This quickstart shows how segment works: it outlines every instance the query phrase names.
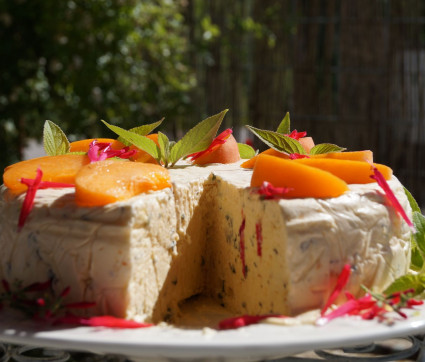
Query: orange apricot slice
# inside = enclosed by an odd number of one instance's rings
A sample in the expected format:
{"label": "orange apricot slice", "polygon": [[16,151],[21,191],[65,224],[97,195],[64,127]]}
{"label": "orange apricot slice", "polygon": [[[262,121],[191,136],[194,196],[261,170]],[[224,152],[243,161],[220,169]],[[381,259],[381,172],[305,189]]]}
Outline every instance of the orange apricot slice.
{"label": "orange apricot slice", "polygon": [[194,160],[192,164],[203,165],[213,163],[220,163],[225,164],[232,163],[236,162],[240,160],[240,156],[238,147],[237,142],[233,135],[229,135],[224,144],[219,144],[213,148],[210,152],[207,152],[202,155]]}
{"label": "orange apricot slice", "polygon": [[106,160],[89,164],[81,168],[75,178],[76,192],[76,203],[80,206],[102,206],[111,203],[128,199],[141,193],[147,192],[151,190],[160,190],[171,186],[170,176],[168,170],[161,166],[147,163],[116,160]]}
{"label": "orange apricot slice", "polygon": [[[308,166],[315,167],[325,171],[327,171],[340,178],[349,184],[363,184],[377,182],[370,177],[373,173],[371,166],[369,163],[361,161],[357,161],[326,158],[306,158],[294,160],[294,162]],[[384,165],[375,163],[374,165],[383,175],[386,180],[389,180],[392,176],[392,169]]]}
{"label": "orange apricot slice", "polygon": [[251,183],[251,187],[260,187],[264,181],[270,182],[274,187],[286,187],[290,189],[287,194],[288,198],[303,198],[307,197],[324,198],[338,197],[348,190],[346,182],[328,172],[315,167],[308,166],[294,161],[268,155],[262,154],[258,156],[253,172]]}
{"label": "orange apricot slice", "polygon": [[121,142],[119,141],[114,139],[104,138],[97,138],[95,139],[85,139],[73,142],[70,143],[70,151],[68,152],[88,152],[90,144],[95,140],[96,140],[100,143],[111,143],[111,148],[114,150],[118,150],[123,148],[126,146]]}
{"label": "orange apricot slice", "polygon": [[41,169],[43,173],[42,181],[58,182],[65,183],[74,183],[76,174],[80,169],[82,167],[90,162],[89,158],[85,155],[75,154],[63,154],[65,155],[51,156],[46,156],[19,162],[9,166],[5,170],[3,176],[3,181],[6,187],[8,187],[12,193],[17,194],[27,191],[27,186],[20,182],[21,178],[26,178],[35,179],[37,167]]}
{"label": "orange apricot slice", "polygon": [[334,152],[314,155],[310,155],[311,158],[328,158],[344,160],[360,161],[373,162],[373,152],[369,150],[364,150],[362,151],[356,151],[338,152]]}
{"label": "orange apricot slice", "polygon": [[285,159],[289,159],[289,155],[286,154],[278,151],[272,148],[269,148],[241,164],[241,167],[249,169],[255,168],[254,167],[257,160],[260,155],[268,155],[278,157]]}
{"label": "orange apricot slice", "polygon": [[[269,148],[259,154],[248,160],[242,163],[241,166],[242,168],[253,169],[258,156],[262,154],[270,155],[278,157],[285,159],[289,159],[289,155],[283,153],[271,148]],[[303,137],[298,140],[299,141],[306,152],[309,153],[311,149],[315,146],[313,139],[310,137]]]}
{"label": "orange apricot slice", "polygon": [[[138,162],[147,163],[158,164],[157,160],[151,156],[151,155],[144,151],[134,146],[130,146],[131,151],[133,149],[137,150],[137,154],[133,156],[132,155],[131,160]],[[149,134],[145,136],[152,140],[159,146],[158,139],[158,134],[156,133],[152,133],[154,134]]]}

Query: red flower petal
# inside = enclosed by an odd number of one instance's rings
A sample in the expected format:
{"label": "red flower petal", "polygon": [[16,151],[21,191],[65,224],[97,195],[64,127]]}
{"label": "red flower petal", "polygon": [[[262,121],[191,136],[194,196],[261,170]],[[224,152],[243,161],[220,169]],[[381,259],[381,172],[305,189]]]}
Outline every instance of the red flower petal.
{"label": "red flower petal", "polygon": [[128,146],[118,150],[113,150],[111,147],[111,143],[105,143],[97,142],[97,140],[93,140],[89,145],[88,156],[91,163],[100,161],[114,157],[118,157],[120,158],[127,159],[134,155],[138,151],[134,149],[132,151]]}
{"label": "red flower petal", "polygon": [[303,155],[298,153],[293,153],[289,155],[289,157],[291,160],[305,158],[309,158],[311,157],[307,155]]}
{"label": "red flower petal", "polygon": [[81,320],[81,324],[96,327],[123,328],[144,328],[148,327],[153,326],[153,324],[147,323],[140,323],[133,320],[128,320],[111,316],[97,316],[84,319]]}
{"label": "red flower petal", "polygon": [[[23,204],[21,210],[18,223],[18,231],[20,231],[24,225],[27,218],[33,207],[36,192],[41,182],[42,176],[42,172],[39,167],[36,172],[36,176],[32,183],[27,185],[28,187]],[[22,180],[21,178],[22,183],[26,184],[26,179]]]}
{"label": "red flower petal", "polygon": [[275,187],[270,183],[266,181],[264,181],[261,187],[253,190],[256,193],[263,196],[263,199],[267,199],[265,200],[272,199],[280,199],[285,197],[287,193],[291,190],[291,188],[281,187]]}
{"label": "red flower petal", "polygon": [[240,243],[239,241],[240,247],[240,255],[242,266],[242,272],[245,279],[246,277],[247,271],[246,267],[245,256],[245,229],[246,221],[245,217],[242,212],[242,215],[243,219],[239,229],[239,233]]}
{"label": "red flower petal", "polygon": [[256,231],[257,249],[257,254],[258,256],[262,256],[262,245],[263,241],[262,230],[262,226],[261,222],[257,222],[255,226],[256,227]]}
{"label": "red flower petal", "polygon": [[306,136],[307,134],[307,132],[306,131],[298,132],[295,128],[291,133],[286,135],[287,136],[296,140],[300,140],[299,139]]}
{"label": "red flower petal", "polygon": [[323,316],[327,310],[334,302],[340,294],[342,290],[346,285],[348,281],[351,274],[351,267],[349,264],[345,264],[339,276],[338,277],[337,282],[335,287],[321,311],[321,315]]}
{"label": "red flower petal", "polygon": [[221,133],[214,139],[210,145],[206,150],[191,154],[187,157],[190,158],[192,162],[193,161],[203,155],[211,152],[218,146],[225,143],[232,133],[232,129],[227,129]]}
{"label": "red flower petal", "polygon": [[375,166],[371,165],[374,174],[370,176],[372,179],[376,180],[378,184],[384,191],[386,196],[390,203],[398,214],[403,218],[415,234],[416,229],[412,221],[408,217],[403,208],[389,186],[387,182],[382,174]]}
{"label": "red flower petal", "polygon": [[260,315],[256,316],[250,315],[246,315],[225,319],[219,322],[218,329],[222,330],[231,329],[235,329],[254,324],[256,324],[265,319],[272,317],[283,318],[287,317],[282,315],[276,314],[268,314],[266,315]]}
{"label": "red flower petal", "polygon": [[32,284],[28,286],[23,289],[24,292],[36,292],[45,291],[50,289],[52,285],[52,280],[50,279],[44,282],[37,282]]}

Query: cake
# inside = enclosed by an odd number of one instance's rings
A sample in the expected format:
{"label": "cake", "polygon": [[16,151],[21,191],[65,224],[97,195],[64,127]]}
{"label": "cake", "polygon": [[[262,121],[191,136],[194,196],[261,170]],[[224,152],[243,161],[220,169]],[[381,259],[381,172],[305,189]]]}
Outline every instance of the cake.
{"label": "cake", "polygon": [[[353,271],[347,289],[355,295],[362,293],[361,284],[380,292],[395,279],[408,271],[410,262],[410,229],[388,204],[376,183],[349,185],[349,190],[340,196],[331,198],[301,198],[265,200],[249,186],[253,170],[241,168],[239,163],[196,166],[182,161],[169,170],[173,187],[141,194],[126,200],[95,207],[80,207],[75,204],[74,189],[52,189],[38,190],[33,209],[23,228],[18,233],[17,222],[25,195],[14,196],[4,185],[0,190],[0,278],[12,284],[18,282],[26,285],[52,278],[56,293],[70,286],[69,302],[87,300],[97,302],[90,314],[107,314],[157,323],[161,321],[176,322],[180,317],[182,303],[195,296],[203,296],[217,303],[234,315],[271,313],[295,315],[308,310],[322,307],[335,284],[335,280],[345,264],[350,263]],[[407,213],[411,212],[402,184],[394,176],[387,182]]]}

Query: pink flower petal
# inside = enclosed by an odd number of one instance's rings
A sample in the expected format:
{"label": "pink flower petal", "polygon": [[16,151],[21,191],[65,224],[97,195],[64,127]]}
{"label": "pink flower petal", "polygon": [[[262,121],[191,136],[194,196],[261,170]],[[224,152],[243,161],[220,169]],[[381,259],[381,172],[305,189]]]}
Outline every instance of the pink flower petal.
{"label": "pink flower petal", "polygon": [[[36,172],[36,176],[32,183],[28,185],[28,187],[23,204],[21,210],[18,223],[18,231],[20,231],[24,225],[27,218],[33,207],[36,192],[41,182],[42,177],[43,173],[39,167]],[[21,182],[25,184],[25,178],[23,181],[21,178]]]}
{"label": "pink flower petal", "polygon": [[244,215],[242,214],[243,219],[239,229],[239,235],[240,243],[239,241],[240,251],[240,255],[242,266],[242,272],[245,279],[246,277],[247,271],[245,259],[245,232],[246,220]]}
{"label": "pink flower petal", "polygon": [[266,181],[264,181],[261,187],[253,190],[253,192],[263,196],[263,199],[269,200],[272,199],[274,200],[279,199],[286,197],[286,195],[291,189],[292,188],[280,187],[275,187],[270,183]]}
{"label": "pink flower petal", "polygon": [[114,328],[125,329],[129,328],[131,329],[140,328],[144,328],[153,326],[153,324],[147,323],[140,323],[133,320],[128,320],[111,316],[97,316],[88,318],[81,320],[81,324],[90,326],[95,327],[103,327]]}
{"label": "pink flower petal", "polygon": [[306,131],[298,132],[295,128],[291,133],[286,135],[287,136],[296,140],[300,140],[299,139],[306,136],[307,134],[307,132]]}
{"label": "pink flower petal", "polygon": [[341,272],[338,277],[337,282],[335,287],[321,311],[321,315],[323,316],[327,310],[334,302],[338,297],[340,294],[342,290],[346,285],[348,281],[351,274],[351,267],[349,264],[345,264]]}
{"label": "pink flower petal", "polygon": [[303,155],[298,153],[293,153],[289,155],[289,157],[291,160],[305,158],[309,158],[311,157],[307,155]]}
{"label": "pink flower petal", "polygon": [[190,158],[192,162],[193,161],[203,155],[212,152],[217,146],[225,143],[232,133],[232,129],[229,128],[224,131],[217,136],[206,150],[191,154],[187,157]]}
{"label": "pink flower petal", "polygon": [[113,150],[111,147],[112,143],[107,143],[97,142],[97,140],[93,140],[89,145],[88,156],[91,163],[105,160],[113,157],[117,157],[127,159],[131,157],[138,152],[135,149],[131,150],[128,146],[118,150]]}
{"label": "pink flower petal", "polygon": [[372,179],[376,180],[378,184],[384,191],[386,196],[390,203],[398,214],[403,218],[414,233],[416,232],[416,228],[405,212],[405,211],[392,191],[384,177],[380,171],[372,164],[371,166],[374,174],[370,176]]}

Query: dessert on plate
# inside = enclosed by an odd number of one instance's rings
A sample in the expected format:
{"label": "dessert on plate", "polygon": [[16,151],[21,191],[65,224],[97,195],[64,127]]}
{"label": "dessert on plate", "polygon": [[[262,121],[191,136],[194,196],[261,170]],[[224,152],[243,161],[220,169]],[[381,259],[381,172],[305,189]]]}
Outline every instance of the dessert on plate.
{"label": "dessert on plate", "polygon": [[[231,314],[280,314],[293,316],[311,309],[323,307],[344,265],[351,264],[352,274],[347,288],[354,296],[363,293],[362,285],[380,293],[397,278],[407,273],[410,263],[410,228],[391,206],[375,180],[369,177],[376,170],[387,179],[387,183],[408,215],[412,213],[403,186],[386,166],[369,164],[371,151],[347,152],[328,144],[326,153],[318,152],[326,147],[288,132],[280,132],[293,149],[283,153],[272,149],[246,160],[240,160],[233,136],[226,131],[213,141],[215,131],[207,143],[189,153],[189,149],[169,159],[163,150],[165,137],[159,133],[144,144],[146,137],[118,131],[127,142],[96,140],[73,146],[61,154],[23,162],[6,168],[0,201],[0,280],[25,285],[50,279],[56,294],[69,286],[68,302],[87,300],[97,303],[88,313],[92,315],[106,314],[156,323],[162,321],[178,323],[185,301],[198,296],[212,300]],[[39,185],[28,213],[23,215],[30,191],[39,176]],[[217,130],[224,114],[210,122]],[[54,182],[71,183],[66,188]]]}

